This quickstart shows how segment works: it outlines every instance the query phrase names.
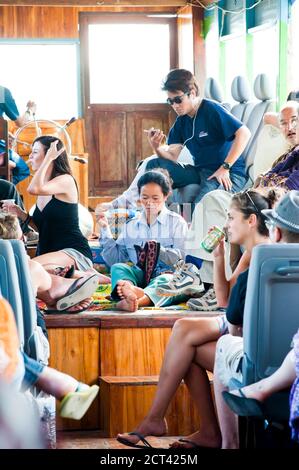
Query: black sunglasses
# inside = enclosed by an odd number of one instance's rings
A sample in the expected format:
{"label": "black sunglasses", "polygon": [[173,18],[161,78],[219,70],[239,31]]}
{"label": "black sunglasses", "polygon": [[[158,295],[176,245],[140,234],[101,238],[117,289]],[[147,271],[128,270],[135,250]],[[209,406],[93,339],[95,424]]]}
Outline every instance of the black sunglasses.
{"label": "black sunglasses", "polygon": [[185,95],[189,96],[190,94],[190,92],[185,92],[185,93],[179,96],[175,96],[174,98],[167,98],[167,103],[171,105],[176,104],[181,104],[183,100],[183,98]]}

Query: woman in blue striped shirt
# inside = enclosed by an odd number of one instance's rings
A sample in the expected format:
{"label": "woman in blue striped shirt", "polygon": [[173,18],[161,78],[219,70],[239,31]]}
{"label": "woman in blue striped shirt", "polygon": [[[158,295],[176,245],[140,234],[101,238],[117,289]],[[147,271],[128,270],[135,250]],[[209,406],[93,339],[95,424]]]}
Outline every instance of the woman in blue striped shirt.
{"label": "woman in blue striped shirt", "polygon": [[[112,297],[120,302],[116,305],[120,310],[129,311],[135,311],[141,306],[156,305],[162,298],[156,294],[156,288],[170,279],[174,263],[183,257],[182,252],[187,231],[187,223],[181,216],[167,209],[165,203],[171,191],[171,185],[168,175],[164,172],[153,170],[145,173],[138,181],[138,189],[142,210],[139,217],[135,217],[126,224],[117,240],[113,239],[107,218],[102,212],[97,216],[101,229],[100,243],[103,248],[102,257],[111,268]],[[156,264],[149,280],[145,269],[141,269],[137,254],[145,247],[146,243],[149,247],[148,257],[152,254],[152,261]],[[178,302],[183,297],[177,296],[170,299],[164,299],[163,306]],[[148,258],[145,264],[148,266]]]}

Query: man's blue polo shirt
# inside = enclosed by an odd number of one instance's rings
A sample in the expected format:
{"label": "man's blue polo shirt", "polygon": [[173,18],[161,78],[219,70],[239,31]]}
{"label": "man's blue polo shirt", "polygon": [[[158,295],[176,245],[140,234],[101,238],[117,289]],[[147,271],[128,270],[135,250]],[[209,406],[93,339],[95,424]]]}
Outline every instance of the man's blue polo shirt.
{"label": "man's blue polo shirt", "polygon": [[[186,140],[186,145],[194,159],[194,165],[199,168],[209,169],[213,171],[217,170],[225,160],[233,142],[236,132],[243,124],[230,113],[221,105],[211,100],[203,99],[197,112],[196,116],[192,118],[188,115],[178,116],[169,133],[168,140],[168,144],[172,144],[179,143],[184,144]],[[245,176],[245,164],[244,159],[241,155],[232,167],[232,171]],[[192,138],[187,141],[191,136]]]}
{"label": "man's blue polo shirt", "polygon": [[14,121],[19,117],[19,112],[15,102],[9,89],[8,89],[4,87],[0,86],[0,116],[2,117],[4,113],[10,119]]}

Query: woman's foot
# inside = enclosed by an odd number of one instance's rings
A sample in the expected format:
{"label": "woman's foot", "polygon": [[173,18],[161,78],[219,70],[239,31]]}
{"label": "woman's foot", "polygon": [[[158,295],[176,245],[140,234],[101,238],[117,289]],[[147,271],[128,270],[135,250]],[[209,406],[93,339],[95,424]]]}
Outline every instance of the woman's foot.
{"label": "woman's foot", "polygon": [[120,298],[122,299],[133,293],[138,298],[144,297],[144,293],[143,289],[132,284],[130,281],[126,280],[119,280],[117,284],[117,292]]}
{"label": "woman's foot", "polygon": [[198,447],[213,448],[221,448],[221,435],[217,433],[217,434],[208,436],[204,431],[201,432],[197,431],[197,432],[173,442],[169,447],[172,448],[179,448],[190,449]]}
{"label": "woman's foot", "polygon": [[83,301],[90,298],[92,294],[96,291],[98,283],[97,282],[97,276],[93,274],[94,275],[85,276],[76,280],[61,278],[56,276],[52,276],[52,286],[48,291],[38,292],[38,297],[46,303],[48,307],[54,307],[58,310],[70,310],[71,307],[76,306]]}
{"label": "woman's foot", "polygon": [[133,293],[128,296],[120,301],[116,304],[116,308],[120,310],[131,312],[136,312],[138,309],[138,300],[135,294]]}
{"label": "woman's foot", "polygon": [[260,380],[260,381],[249,385],[244,387],[240,389],[232,390],[230,393],[239,397],[255,399],[261,402],[263,402],[268,396],[269,395],[265,389],[265,382],[264,380]]}
{"label": "woman's foot", "polygon": [[[153,436],[160,437],[166,435],[168,431],[167,423],[165,419],[160,419],[156,421],[147,418],[133,431],[144,437],[149,436]],[[140,439],[137,435],[133,435],[126,433],[122,434],[117,434],[117,438],[120,442],[125,441],[129,442],[133,445],[138,443]]]}
{"label": "woman's foot", "polygon": [[88,298],[69,308],[66,312],[73,313],[79,313],[83,311],[87,310],[92,303],[92,298]]}

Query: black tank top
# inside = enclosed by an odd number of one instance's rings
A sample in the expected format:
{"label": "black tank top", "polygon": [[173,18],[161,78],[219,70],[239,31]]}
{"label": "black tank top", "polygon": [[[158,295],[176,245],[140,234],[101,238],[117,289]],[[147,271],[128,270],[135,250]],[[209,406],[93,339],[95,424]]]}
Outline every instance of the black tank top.
{"label": "black tank top", "polygon": [[73,248],[87,257],[92,260],[92,254],[86,238],[83,235],[79,227],[78,207],[78,203],[70,203],[59,200],[52,196],[52,198],[47,204],[42,211],[36,206],[33,216],[33,220],[39,232],[39,241],[36,254],[37,256],[47,253],[69,248]]}

